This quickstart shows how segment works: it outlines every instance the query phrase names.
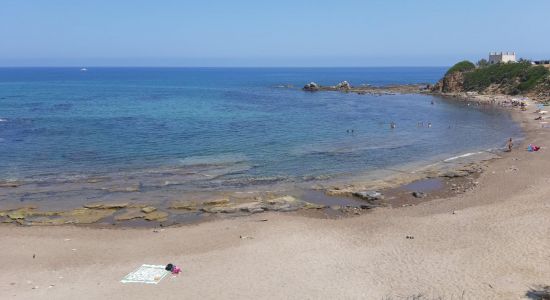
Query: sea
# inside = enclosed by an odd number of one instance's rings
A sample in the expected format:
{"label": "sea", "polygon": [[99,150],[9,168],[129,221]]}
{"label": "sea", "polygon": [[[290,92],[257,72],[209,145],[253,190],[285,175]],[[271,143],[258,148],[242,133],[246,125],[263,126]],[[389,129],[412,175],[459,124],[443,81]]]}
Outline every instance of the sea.
{"label": "sea", "polygon": [[324,85],[333,85],[345,80],[356,86],[364,84],[379,86],[398,84],[434,83],[444,75],[447,67],[367,68],[126,68],[88,67],[67,68],[0,68],[0,182],[18,184],[17,188],[0,187],[0,203],[37,203],[48,206],[80,205],[85,202],[119,199],[151,201],[168,201],[181,198],[187,193],[238,191],[244,189],[269,190],[279,184],[303,188],[361,174],[372,174],[399,166],[439,161],[471,153],[499,150],[509,137],[521,137],[521,130],[506,110],[420,94],[375,95],[335,92],[305,92],[300,88],[312,81]]}

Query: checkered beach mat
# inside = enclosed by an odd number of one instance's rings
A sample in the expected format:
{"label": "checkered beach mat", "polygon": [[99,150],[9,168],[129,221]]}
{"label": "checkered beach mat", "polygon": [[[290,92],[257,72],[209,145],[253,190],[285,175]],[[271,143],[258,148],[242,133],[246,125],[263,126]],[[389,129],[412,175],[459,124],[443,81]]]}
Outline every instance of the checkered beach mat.
{"label": "checkered beach mat", "polygon": [[169,272],[165,270],[165,266],[161,265],[152,265],[144,264],[138,268],[134,271],[125,276],[121,281],[123,283],[139,283],[154,284],[158,284]]}

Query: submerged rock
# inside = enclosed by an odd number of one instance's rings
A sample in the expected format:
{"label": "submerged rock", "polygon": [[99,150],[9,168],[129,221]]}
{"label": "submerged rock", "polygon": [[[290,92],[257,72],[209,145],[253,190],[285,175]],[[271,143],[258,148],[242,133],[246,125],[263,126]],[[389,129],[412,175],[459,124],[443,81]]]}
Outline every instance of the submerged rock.
{"label": "submerged rock", "polygon": [[295,198],[291,196],[284,196],[277,198],[269,199],[264,202],[267,210],[278,211],[290,211],[297,210],[300,206],[301,203]]}
{"label": "submerged rock", "polygon": [[361,191],[353,193],[354,196],[367,200],[371,201],[378,200],[383,200],[384,198],[383,194],[377,191]]}
{"label": "submerged rock", "polygon": [[203,202],[203,205],[224,205],[229,203],[229,199],[225,198],[221,198],[221,199],[208,200],[208,201]]}
{"label": "submerged rock", "polygon": [[267,208],[267,207],[264,203],[258,202],[249,202],[251,203],[246,203],[235,206],[236,209],[240,211],[252,213],[257,213],[264,212]]}
{"label": "submerged rock", "polygon": [[157,210],[156,208],[151,206],[148,206],[141,209],[141,211],[145,213],[149,213],[153,212]]}
{"label": "submerged rock", "polygon": [[172,209],[190,210],[191,211],[197,210],[197,203],[193,202],[183,201],[175,201],[170,204],[169,208]]}
{"label": "submerged rock", "polygon": [[371,204],[362,204],[361,203],[360,208],[365,210],[372,209],[378,207],[379,207],[379,205]]}
{"label": "submerged rock", "polygon": [[167,220],[167,218],[169,214],[165,212],[161,211],[155,211],[145,215],[145,220],[150,221],[159,221],[159,222]]}
{"label": "submerged rock", "polygon": [[22,183],[17,181],[0,181],[0,188],[14,188],[18,187],[23,184]]}
{"label": "submerged rock", "polygon": [[415,191],[411,194],[416,198],[423,198],[427,197],[427,194],[423,192]]}
{"label": "submerged rock", "polygon": [[109,188],[107,188],[107,191],[112,192],[140,192],[141,188],[141,184],[135,184],[137,185],[127,186],[117,186]]}
{"label": "submerged rock", "polygon": [[235,207],[227,206],[214,206],[210,207],[205,207],[201,208],[202,211],[208,213],[233,213],[237,212],[237,209]]}
{"label": "submerged rock", "polygon": [[43,217],[32,218],[28,218],[23,221],[25,221],[24,225],[41,226],[64,225],[66,221],[62,218],[54,218],[42,216]]}
{"label": "submerged rock", "polygon": [[21,210],[16,210],[18,211],[15,211],[7,213],[8,218],[13,219],[11,220],[23,219],[27,216],[26,212],[25,212]]}
{"label": "submerged rock", "polygon": [[114,202],[110,203],[108,202],[104,203],[102,202],[99,202],[95,203],[91,203],[83,205],[83,207],[91,209],[119,209],[127,207],[130,204],[127,202]]}
{"label": "submerged rock", "polygon": [[323,209],[327,207],[326,205],[317,204],[309,202],[304,202],[304,204],[303,208],[306,209]]}
{"label": "submerged rock", "polygon": [[60,213],[60,218],[64,219],[64,223],[83,224],[90,224],[95,223],[105,218],[113,215],[117,210],[115,209],[102,209],[79,208],[71,211],[65,212]]}
{"label": "submerged rock", "polygon": [[57,214],[57,212],[45,211],[40,211],[34,210],[37,208],[33,206],[26,206],[28,207],[23,207],[11,210],[5,211],[0,213],[0,216],[5,216],[12,220],[13,221],[20,220],[24,219],[28,217],[39,216],[51,216]]}
{"label": "submerged rock", "polygon": [[451,178],[464,177],[469,175],[470,173],[470,172],[462,170],[457,170],[453,171],[449,171],[440,175],[443,177]]}
{"label": "submerged rock", "polygon": [[117,221],[126,221],[134,219],[143,218],[146,216],[146,213],[138,209],[130,209],[132,210],[127,210],[127,211],[121,214],[115,216],[114,219]]}

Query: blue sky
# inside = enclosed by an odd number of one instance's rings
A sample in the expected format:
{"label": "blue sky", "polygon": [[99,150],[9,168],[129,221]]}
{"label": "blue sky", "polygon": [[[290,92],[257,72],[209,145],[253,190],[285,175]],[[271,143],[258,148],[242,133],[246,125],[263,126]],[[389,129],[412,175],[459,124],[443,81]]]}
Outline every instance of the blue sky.
{"label": "blue sky", "polygon": [[0,66],[445,66],[462,59],[476,60],[492,51],[508,50],[517,52],[519,56],[533,59],[550,58],[550,22],[550,0],[511,1],[507,0],[459,0],[450,1],[436,0],[290,1],[257,1],[115,0],[0,0]]}

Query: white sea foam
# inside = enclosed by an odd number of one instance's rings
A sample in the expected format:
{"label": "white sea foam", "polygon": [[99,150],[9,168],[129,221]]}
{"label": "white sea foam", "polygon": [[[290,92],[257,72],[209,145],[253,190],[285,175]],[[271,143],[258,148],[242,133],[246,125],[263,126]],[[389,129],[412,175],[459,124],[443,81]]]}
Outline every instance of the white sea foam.
{"label": "white sea foam", "polygon": [[483,154],[485,152],[470,152],[472,153],[468,153],[456,156],[443,160],[445,162],[450,162],[459,159],[469,157],[475,155]]}
{"label": "white sea foam", "polygon": [[3,118],[0,118],[0,122],[7,122],[7,119]]}

